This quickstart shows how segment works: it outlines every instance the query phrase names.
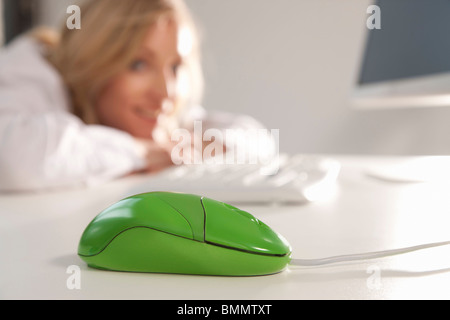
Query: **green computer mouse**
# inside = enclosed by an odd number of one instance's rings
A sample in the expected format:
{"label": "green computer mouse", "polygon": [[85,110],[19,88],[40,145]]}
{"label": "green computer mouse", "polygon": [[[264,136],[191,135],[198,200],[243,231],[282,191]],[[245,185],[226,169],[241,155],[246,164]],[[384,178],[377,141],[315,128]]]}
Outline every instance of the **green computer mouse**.
{"label": "green computer mouse", "polygon": [[86,228],[79,243],[78,254],[90,267],[107,270],[122,271],[227,276],[251,276],[272,274],[282,271],[291,260],[291,247],[284,238],[265,224],[248,213],[228,204],[196,195],[165,192],[153,192],[129,197],[118,202],[100,213]]}

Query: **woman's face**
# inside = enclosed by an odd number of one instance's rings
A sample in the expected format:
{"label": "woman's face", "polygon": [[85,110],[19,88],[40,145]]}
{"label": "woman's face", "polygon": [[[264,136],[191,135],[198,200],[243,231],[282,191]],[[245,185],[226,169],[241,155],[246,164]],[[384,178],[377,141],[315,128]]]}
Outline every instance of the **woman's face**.
{"label": "woman's face", "polygon": [[158,123],[158,119],[164,114],[173,111],[173,105],[175,97],[177,70],[182,63],[182,59],[178,51],[178,25],[171,19],[160,19],[157,23],[150,29],[141,46],[132,64],[126,69],[112,79],[101,92],[97,101],[95,109],[100,124],[123,130],[138,138],[152,139],[152,134]]}

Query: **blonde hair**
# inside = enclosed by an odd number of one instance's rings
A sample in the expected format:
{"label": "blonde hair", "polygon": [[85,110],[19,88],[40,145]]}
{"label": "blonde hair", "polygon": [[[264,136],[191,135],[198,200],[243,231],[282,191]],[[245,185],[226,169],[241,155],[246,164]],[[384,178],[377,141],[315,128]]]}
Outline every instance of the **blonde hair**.
{"label": "blonde hair", "polygon": [[186,95],[179,94],[175,103],[177,110],[187,106],[200,103],[203,87],[198,36],[195,26],[187,8],[181,0],[90,0],[85,2],[80,6],[82,17],[81,29],[70,30],[64,25],[60,33],[55,35],[48,32],[37,31],[33,33],[34,37],[49,46],[48,60],[54,65],[61,75],[70,92],[72,100],[73,113],[80,117],[85,123],[97,123],[94,107],[97,96],[110,79],[129,66],[142,43],[149,29],[161,15],[169,15],[177,21],[179,27],[189,31],[191,43],[189,54],[184,59],[184,64],[181,68],[188,80],[189,90],[185,90]]}

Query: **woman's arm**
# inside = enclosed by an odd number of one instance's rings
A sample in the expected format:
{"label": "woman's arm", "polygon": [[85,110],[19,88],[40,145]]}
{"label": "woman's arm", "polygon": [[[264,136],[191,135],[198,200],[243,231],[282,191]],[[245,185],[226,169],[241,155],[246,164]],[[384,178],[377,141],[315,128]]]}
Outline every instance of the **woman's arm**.
{"label": "woman's arm", "polygon": [[113,179],[144,168],[146,164],[145,157],[145,149],[127,134],[117,130],[101,126],[86,125],[73,115],[63,112],[28,113],[24,112],[16,113],[4,111],[0,113],[0,191],[24,191],[92,184]]}

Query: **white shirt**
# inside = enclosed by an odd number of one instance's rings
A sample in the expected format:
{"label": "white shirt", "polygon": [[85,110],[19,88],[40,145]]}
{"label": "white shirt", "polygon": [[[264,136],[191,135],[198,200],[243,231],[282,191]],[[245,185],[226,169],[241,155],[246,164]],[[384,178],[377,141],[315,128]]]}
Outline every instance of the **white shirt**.
{"label": "white shirt", "polygon": [[[0,192],[40,190],[72,186],[96,184],[114,179],[144,167],[145,161],[133,137],[127,133],[116,129],[99,125],[87,125],[69,111],[71,106],[66,88],[57,70],[50,65],[43,56],[43,49],[37,41],[28,37],[20,37],[0,52]],[[252,118],[244,116],[238,117],[220,113],[211,118],[210,125],[220,129],[227,127],[258,128],[262,126]]]}

